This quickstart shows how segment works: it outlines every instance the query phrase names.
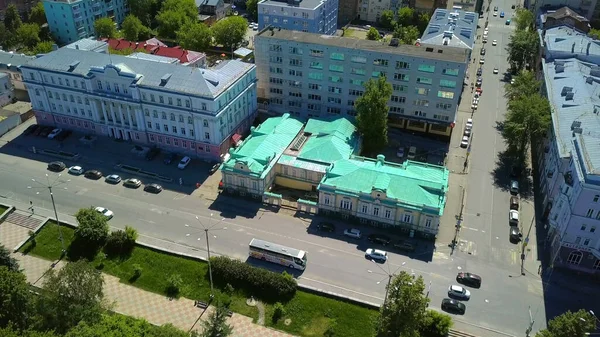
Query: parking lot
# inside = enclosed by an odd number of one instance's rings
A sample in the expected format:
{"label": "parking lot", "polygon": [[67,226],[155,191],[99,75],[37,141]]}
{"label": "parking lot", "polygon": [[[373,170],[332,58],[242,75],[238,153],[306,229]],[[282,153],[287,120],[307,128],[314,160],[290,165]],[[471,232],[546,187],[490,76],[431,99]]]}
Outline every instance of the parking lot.
{"label": "parking lot", "polygon": [[[390,129],[388,132],[389,143],[384,152],[387,161],[401,163],[409,157],[410,148],[413,147],[416,149],[416,153],[414,157],[409,159],[437,165],[444,165],[445,159],[449,150],[449,146],[448,142],[440,141],[416,134],[405,131]],[[404,155],[401,157],[399,156],[400,148],[402,148]]]}

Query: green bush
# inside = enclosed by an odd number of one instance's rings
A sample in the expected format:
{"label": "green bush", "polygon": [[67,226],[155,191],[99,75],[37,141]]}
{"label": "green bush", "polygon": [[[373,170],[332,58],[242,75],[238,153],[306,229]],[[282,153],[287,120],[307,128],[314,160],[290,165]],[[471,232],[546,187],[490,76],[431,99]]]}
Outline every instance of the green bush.
{"label": "green bush", "polygon": [[167,295],[173,297],[177,296],[179,294],[181,286],[183,285],[183,281],[182,277],[178,274],[173,274],[168,278],[167,282],[168,284],[166,290]]}
{"label": "green bush", "polygon": [[138,235],[136,230],[126,225],[125,230],[118,230],[111,233],[108,237],[106,244],[104,248],[105,252],[110,256],[125,256],[130,254],[135,246],[135,242]]}
{"label": "green bush", "polygon": [[143,271],[143,268],[138,264],[133,264],[134,273],[132,277],[134,280],[139,278],[141,275]]}
{"label": "green bush", "polygon": [[453,324],[452,320],[450,316],[433,310],[427,310],[423,324],[420,330],[422,337],[445,337],[449,332]]}
{"label": "green bush", "polygon": [[297,282],[292,276],[285,272],[280,274],[263,269],[254,267],[241,261],[222,256],[211,258],[211,263],[214,280],[222,284],[228,283],[237,288],[244,289],[249,292],[264,300],[289,300],[294,296],[297,289]]}
{"label": "green bush", "polygon": [[273,322],[275,323],[279,321],[285,314],[285,308],[280,302],[276,302],[273,308],[274,310],[272,317]]}

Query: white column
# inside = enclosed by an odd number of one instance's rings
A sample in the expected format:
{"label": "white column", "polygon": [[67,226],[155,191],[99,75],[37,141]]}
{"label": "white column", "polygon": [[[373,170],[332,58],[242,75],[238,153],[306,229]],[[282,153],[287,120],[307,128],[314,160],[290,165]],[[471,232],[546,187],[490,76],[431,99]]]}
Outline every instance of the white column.
{"label": "white column", "polygon": [[104,116],[105,123],[108,123],[109,122],[108,117],[108,115],[105,107],[102,101],[98,101],[101,103],[99,103],[100,105],[100,109],[101,109]]}
{"label": "white column", "polygon": [[128,117],[130,126],[130,128],[133,128],[133,120],[131,112],[128,110],[127,109],[126,113]]}
{"label": "white column", "polygon": [[115,113],[111,102],[107,102],[107,106],[109,107],[111,114],[111,115],[113,119],[113,123],[116,123],[117,119],[116,120],[116,115]]}

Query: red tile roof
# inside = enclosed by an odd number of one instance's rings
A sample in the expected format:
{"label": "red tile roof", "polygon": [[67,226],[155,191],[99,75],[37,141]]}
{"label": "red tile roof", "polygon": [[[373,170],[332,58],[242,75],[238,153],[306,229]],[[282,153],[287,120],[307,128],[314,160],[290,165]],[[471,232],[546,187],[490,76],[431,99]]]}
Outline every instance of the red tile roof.
{"label": "red tile roof", "polygon": [[[122,39],[101,39],[109,44],[110,48],[117,50],[131,49],[135,51],[140,51],[144,48],[149,54],[178,59],[183,64],[195,62],[205,56],[203,53],[199,52],[185,50],[178,46],[176,47],[170,47],[162,46],[159,44],[155,44],[154,40],[152,44],[132,42]],[[157,40],[156,41],[163,43]]]}

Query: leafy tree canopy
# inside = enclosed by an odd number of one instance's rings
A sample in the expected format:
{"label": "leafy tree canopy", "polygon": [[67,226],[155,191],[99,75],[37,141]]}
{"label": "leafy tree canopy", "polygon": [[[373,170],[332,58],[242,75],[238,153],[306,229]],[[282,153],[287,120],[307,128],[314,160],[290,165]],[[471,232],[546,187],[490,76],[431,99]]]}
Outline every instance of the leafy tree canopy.
{"label": "leafy tree canopy", "polygon": [[403,7],[399,9],[398,14],[397,22],[399,25],[406,26],[411,25],[413,22],[415,10],[409,7]]}
{"label": "leafy tree canopy", "polygon": [[246,10],[251,19],[256,22],[258,19],[258,0],[247,0],[246,3]]}
{"label": "leafy tree canopy", "polygon": [[380,39],[381,38],[379,33],[377,29],[374,27],[370,27],[368,31],[367,32],[366,38],[369,40],[374,40],[376,41]]}
{"label": "leafy tree canopy", "polygon": [[508,53],[508,60],[512,68],[516,70],[523,70],[527,64],[533,65],[537,57],[539,45],[539,38],[537,34],[534,30],[516,30],[509,38],[510,40],[507,47]]}
{"label": "leafy tree canopy", "polygon": [[198,12],[196,5],[194,0],[165,0],[162,5],[161,11],[173,11],[181,13],[188,19],[192,21],[197,20]]}
{"label": "leafy tree canopy", "polygon": [[167,325],[159,327],[153,325],[144,320],[117,314],[103,314],[100,320],[91,323],[84,321],[81,322],[67,333],[65,337],[136,337],[140,336],[151,337],[189,337],[189,334],[181,330],[175,328],[171,325]]}
{"label": "leafy tree canopy", "polygon": [[203,337],[226,337],[231,335],[233,330],[231,326],[227,324],[227,308],[221,304],[218,304],[214,311],[213,311],[206,321],[203,322],[204,329],[200,336]]}
{"label": "leafy tree canopy", "polygon": [[104,243],[109,233],[109,228],[106,217],[99,213],[93,208],[88,208],[80,209],[75,215],[76,218],[79,224],[75,231],[75,238],[84,242],[96,244],[99,246]]}
{"label": "leafy tree canopy", "polygon": [[4,266],[8,268],[9,270],[14,271],[19,271],[19,265],[17,261],[14,257],[12,257],[9,250],[7,249],[2,245],[0,245],[0,266]]}
{"label": "leafy tree canopy", "polygon": [[524,70],[514,77],[514,83],[506,85],[506,90],[505,95],[509,100],[513,100],[521,97],[525,97],[533,95],[540,92],[541,82],[537,80],[534,73],[530,71]]}
{"label": "leafy tree canopy", "polygon": [[212,40],[212,31],[203,23],[188,23],[180,29],[177,33],[177,38],[179,45],[184,48],[196,51],[204,51],[210,47]]}
{"label": "leafy tree canopy", "polygon": [[37,43],[35,47],[31,50],[31,55],[43,54],[51,52],[54,44],[54,42],[50,41],[42,41],[38,43]]}
{"label": "leafy tree canopy", "polygon": [[385,76],[380,76],[377,80],[371,79],[365,84],[365,93],[355,101],[354,106],[357,112],[357,128],[359,132],[363,137],[363,152],[369,154],[373,154],[384,148],[388,141],[387,134],[388,101],[390,100],[392,93],[392,87],[390,83],[386,81]]}
{"label": "leafy tree canopy", "polygon": [[130,14],[140,19],[142,23],[146,26],[150,27],[154,18],[158,14],[159,4],[159,0],[127,0],[127,3],[130,10]]}
{"label": "leafy tree canopy", "polygon": [[26,329],[30,322],[33,312],[31,295],[27,281],[24,274],[20,272],[11,270],[5,266],[0,266],[0,327],[4,327],[11,323],[15,328],[22,329]]}
{"label": "leafy tree canopy", "polygon": [[401,44],[408,44],[413,45],[420,35],[418,28],[415,26],[396,26],[396,27],[393,33],[393,37],[399,39]]}
{"label": "leafy tree canopy", "polygon": [[393,29],[395,24],[394,17],[394,12],[391,10],[385,10],[381,12],[381,13],[379,21],[382,27],[383,27],[389,30]]}
{"label": "leafy tree canopy", "polygon": [[142,21],[130,13],[124,20],[121,26],[124,38],[129,41],[138,41],[141,39],[147,39],[149,36],[149,29],[143,25]]}
{"label": "leafy tree canopy", "polygon": [[521,8],[516,11],[515,15],[516,29],[519,30],[533,30],[535,21],[534,16],[532,12],[526,9]]}
{"label": "leafy tree canopy", "polygon": [[592,28],[588,33],[588,36],[596,40],[600,39],[600,30]]}
{"label": "leafy tree canopy", "polygon": [[157,29],[160,36],[168,38],[175,39],[176,37],[176,32],[180,30],[183,26],[193,21],[180,11],[168,10],[166,11],[162,11],[157,15],[156,19],[158,23],[158,27]]}
{"label": "leafy tree canopy", "polygon": [[0,328],[0,336],[5,337],[59,337],[51,331],[46,331],[42,332],[33,330],[29,330],[21,331],[11,326],[4,328]]}
{"label": "leafy tree canopy", "polygon": [[46,17],[45,14],[45,10],[42,2],[37,2],[35,6],[31,8],[31,10],[29,14],[29,20],[31,23],[35,23],[41,26],[47,23]]}
{"label": "leafy tree canopy", "polygon": [[242,16],[231,16],[216,22],[211,28],[212,33],[216,43],[225,47],[234,49],[238,47],[244,39],[247,29],[248,23]]}
{"label": "leafy tree canopy", "polygon": [[4,18],[4,24],[6,28],[9,32],[15,33],[22,23],[22,21],[19,13],[18,10],[14,4],[9,4],[6,9],[5,11]]}
{"label": "leafy tree canopy", "polygon": [[16,32],[18,39],[25,47],[32,49],[41,41],[39,36],[40,34],[40,26],[34,23],[25,23],[18,28]]}
{"label": "leafy tree canopy", "polygon": [[596,318],[590,313],[582,309],[576,312],[567,311],[567,312],[549,321],[548,328],[537,333],[535,337],[583,337],[587,336],[586,333],[593,333],[596,328]]}
{"label": "leafy tree canopy", "polygon": [[94,23],[94,27],[96,36],[104,38],[115,38],[117,35],[117,31],[114,23],[111,19],[107,17],[97,19]]}

